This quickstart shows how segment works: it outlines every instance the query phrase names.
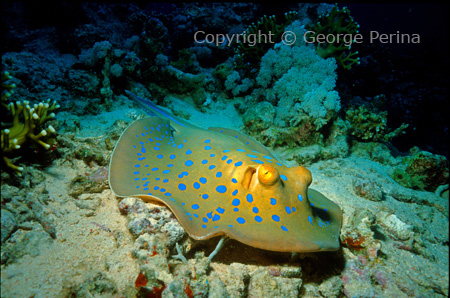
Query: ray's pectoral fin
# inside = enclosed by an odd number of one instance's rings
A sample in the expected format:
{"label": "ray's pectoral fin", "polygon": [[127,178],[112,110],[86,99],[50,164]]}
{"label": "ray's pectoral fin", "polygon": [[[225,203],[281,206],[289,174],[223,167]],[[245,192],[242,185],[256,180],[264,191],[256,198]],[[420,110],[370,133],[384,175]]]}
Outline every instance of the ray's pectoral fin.
{"label": "ray's pectoral fin", "polygon": [[139,195],[140,194],[134,185],[124,178],[131,177],[136,170],[136,154],[144,154],[145,150],[144,146],[145,142],[149,142],[150,138],[152,142],[156,139],[154,136],[163,134],[167,136],[167,138],[173,138],[173,131],[170,125],[170,120],[157,117],[149,117],[138,120],[130,125],[122,134],[114,150],[110,161],[109,174],[109,180],[110,186],[115,195],[122,197],[127,196]]}
{"label": "ray's pectoral fin", "polygon": [[310,198],[310,202],[313,202],[312,209],[313,214],[320,222],[329,224],[328,231],[330,242],[330,250],[336,250],[340,247],[339,240],[339,236],[342,223],[342,211],[338,205],[326,197],[321,193],[313,189],[308,189],[308,195]]}

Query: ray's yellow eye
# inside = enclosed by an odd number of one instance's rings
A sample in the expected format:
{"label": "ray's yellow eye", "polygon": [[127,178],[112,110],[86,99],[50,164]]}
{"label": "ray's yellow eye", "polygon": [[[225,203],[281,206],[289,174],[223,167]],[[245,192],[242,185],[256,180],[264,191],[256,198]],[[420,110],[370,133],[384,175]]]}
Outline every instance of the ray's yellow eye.
{"label": "ray's yellow eye", "polygon": [[273,166],[269,165],[261,165],[258,169],[258,180],[263,184],[268,185],[272,185],[278,181],[280,177],[279,172]]}

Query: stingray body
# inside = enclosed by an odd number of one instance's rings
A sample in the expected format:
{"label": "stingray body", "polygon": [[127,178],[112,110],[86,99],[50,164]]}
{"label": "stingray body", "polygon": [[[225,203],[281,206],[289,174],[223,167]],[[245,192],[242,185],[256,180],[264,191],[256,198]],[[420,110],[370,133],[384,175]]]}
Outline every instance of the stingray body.
{"label": "stingray body", "polygon": [[248,245],[267,250],[287,252],[305,252],[335,250],[339,249],[339,235],[342,219],[342,213],[339,207],[320,193],[308,188],[312,180],[310,171],[303,167],[287,167],[280,162],[263,146],[254,140],[236,131],[222,128],[203,129],[174,118],[143,99],[128,93],[158,116],[141,119],[133,123],[124,131],[115,148],[111,159],[109,176],[111,189],[119,197],[136,196],[148,201],[159,201],[168,206],[191,237],[198,239],[206,239],[220,235],[226,235]]}

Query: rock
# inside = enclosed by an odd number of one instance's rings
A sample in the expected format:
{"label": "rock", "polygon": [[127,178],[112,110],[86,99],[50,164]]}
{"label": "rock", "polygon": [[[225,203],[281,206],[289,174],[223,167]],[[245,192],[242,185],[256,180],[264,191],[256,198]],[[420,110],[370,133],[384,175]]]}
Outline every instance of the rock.
{"label": "rock", "polygon": [[256,298],[259,297],[297,297],[299,294],[299,290],[302,284],[302,279],[298,278],[293,278],[275,277],[271,275],[268,269],[262,268],[256,270],[253,274],[250,279],[249,290],[248,296]]}
{"label": "rock", "polygon": [[17,223],[15,218],[13,214],[7,210],[5,209],[1,209],[1,243],[3,244],[17,228]]}
{"label": "rock", "polygon": [[360,178],[354,178],[352,181],[352,185],[354,193],[359,196],[361,197],[369,200],[378,202],[383,200],[383,194],[380,187],[378,185],[371,181]]}
{"label": "rock", "polygon": [[275,109],[268,101],[264,101],[256,104],[256,106],[249,109],[247,111],[244,115],[243,118],[244,123],[248,130],[258,132],[256,131],[261,131],[268,128],[272,125],[275,114]]}

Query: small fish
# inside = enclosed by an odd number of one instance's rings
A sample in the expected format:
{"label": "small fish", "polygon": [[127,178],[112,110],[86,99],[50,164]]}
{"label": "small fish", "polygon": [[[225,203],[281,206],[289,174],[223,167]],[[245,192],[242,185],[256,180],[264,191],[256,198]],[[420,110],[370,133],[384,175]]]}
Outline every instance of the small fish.
{"label": "small fish", "polygon": [[159,201],[168,206],[191,237],[195,239],[206,239],[220,235],[224,235],[251,246],[267,250],[285,252],[301,252],[330,251],[339,249],[339,235],[342,222],[342,212],[338,205],[328,199],[319,192],[308,188],[312,180],[310,171],[302,166],[288,167],[275,158],[267,148],[251,138],[239,132],[224,128],[202,129],[165,112],[149,101],[127,92],[131,96],[147,109],[152,111],[156,116],[140,119],[132,124],[124,131],[115,148],[110,163],[109,183],[115,195],[121,197],[136,196],[148,201]]}

